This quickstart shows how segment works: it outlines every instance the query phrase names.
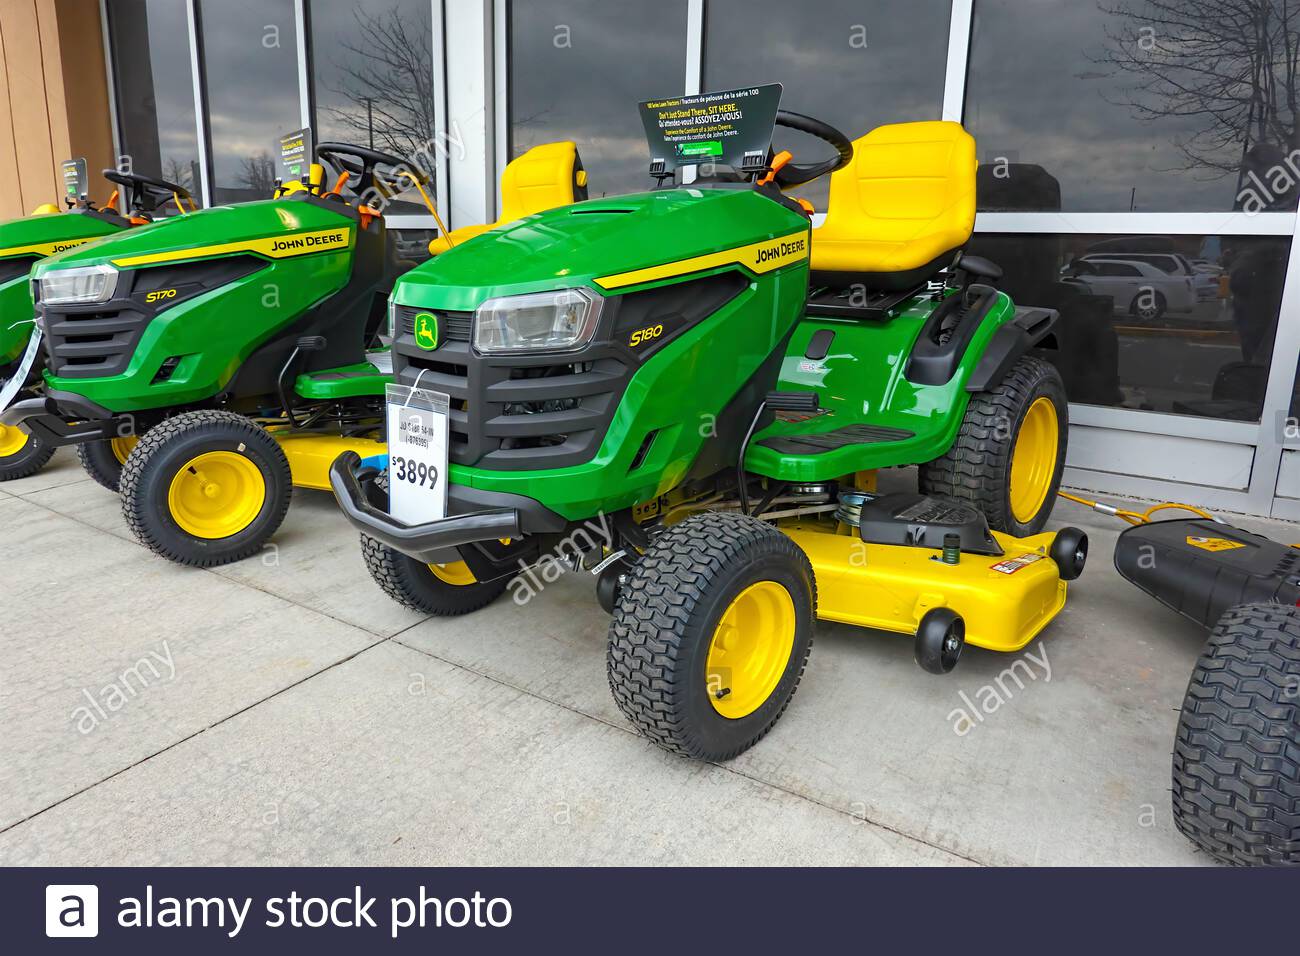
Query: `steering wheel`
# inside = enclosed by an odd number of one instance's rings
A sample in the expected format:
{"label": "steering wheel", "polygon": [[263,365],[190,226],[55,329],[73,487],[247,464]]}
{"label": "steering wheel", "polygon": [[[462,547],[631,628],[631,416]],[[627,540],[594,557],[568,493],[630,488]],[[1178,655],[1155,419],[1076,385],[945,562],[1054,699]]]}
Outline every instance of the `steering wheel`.
{"label": "steering wheel", "polygon": [[132,172],[125,172],[115,168],[103,169],[101,174],[109,181],[126,188],[129,192],[129,211],[152,212],[178,196],[194,202],[188,191],[183,186],[158,178],[151,177]]}
{"label": "steering wheel", "polygon": [[409,164],[403,159],[384,152],[361,146],[332,142],[318,144],[315,151],[318,159],[356,177],[355,186],[348,184],[351,191],[358,196],[362,196],[373,187],[388,196],[402,191],[401,180],[395,175],[376,174],[376,167],[384,166],[396,169],[410,169]]}
{"label": "steering wheel", "polygon": [[778,186],[784,189],[803,184],[844,167],[853,159],[853,143],[844,133],[824,122],[802,114],[784,110],[778,110],[775,121],[776,125],[806,133],[827,143],[837,151],[836,157],[820,163],[805,165],[788,163],[775,173],[774,177]]}

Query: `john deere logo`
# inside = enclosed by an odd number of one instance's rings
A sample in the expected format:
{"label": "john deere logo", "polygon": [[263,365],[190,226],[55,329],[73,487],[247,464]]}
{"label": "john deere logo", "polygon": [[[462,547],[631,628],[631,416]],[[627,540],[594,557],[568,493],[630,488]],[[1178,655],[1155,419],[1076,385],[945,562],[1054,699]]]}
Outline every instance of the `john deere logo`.
{"label": "john deere logo", "polygon": [[423,349],[428,350],[436,349],[438,345],[439,333],[437,320],[434,314],[427,312],[420,312],[414,318],[414,333],[416,344]]}

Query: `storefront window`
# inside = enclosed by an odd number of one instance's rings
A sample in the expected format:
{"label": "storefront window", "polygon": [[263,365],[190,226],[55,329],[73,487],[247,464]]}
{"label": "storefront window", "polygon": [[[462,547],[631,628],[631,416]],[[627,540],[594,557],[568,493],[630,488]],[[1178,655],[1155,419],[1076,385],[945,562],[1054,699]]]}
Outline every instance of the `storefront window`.
{"label": "storefront window", "polygon": [[637,103],[656,97],[682,93],[685,74],[687,0],[668,0],[653,4],[612,3],[607,0],[529,0],[509,3],[509,102],[510,156],[516,157],[535,145],[558,140],[575,140],[588,175],[591,198],[649,189],[648,155]]}
{"label": "storefront window", "polygon": [[269,198],[277,175],[276,151],[279,137],[302,126],[299,92],[296,32],[293,0],[200,0],[200,36],[208,105],[214,200],[219,204]]}
{"label": "storefront window", "polygon": [[[711,0],[706,6],[705,89],[714,90],[779,82],[783,84],[782,108],[821,118],[855,140],[881,124],[941,119],[951,4],[946,0],[827,0],[801,11],[783,0]],[[828,146],[803,134],[778,128],[775,137],[776,148],[789,149],[800,163],[833,156]],[[798,194],[824,210],[829,183],[825,177],[798,190]]]}
{"label": "storefront window", "polygon": [[[429,0],[311,0],[310,28],[316,139],[368,146],[401,157],[423,171],[432,182],[437,166],[431,7]],[[418,214],[426,211],[417,193],[412,189],[387,208],[389,213]]]}
{"label": "storefront window", "polygon": [[[124,169],[162,178],[185,187],[199,200],[200,174],[187,17],[184,5],[168,0],[109,0],[108,7],[111,54],[114,66],[121,149],[117,164]],[[92,182],[96,179],[99,170],[91,170]]]}
{"label": "storefront window", "polygon": [[1057,351],[1046,353],[1060,368],[1071,402],[1252,422],[1260,421],[1291,240],[1285,237],[980,234],[971,241],[968,251],[991,258],[1006,270],[1001,286],[1020,305],[1046,306],[1061,312]]}
{"label": "storefront window", "polygon": [[[1106,212],[1295,209],[1300,180],[1300,115],[1300,71],[1295,70],[1295,50],[1300,47],[1300,16],[1282,0],[1238,4],[1161,2],[1081,3],[1074,0],[979,0],[975,4],[964,122],[978,140],[983,165],[1003,164],[1012,191],[1017,173],[1029,176],[1033,205],[1023,199],[1011,208]],[[1007,187],[995,196],[981,188],[980,209],[1002,209]],[[1058,185],[1042,193],[1038,187],[1049,181]]]}

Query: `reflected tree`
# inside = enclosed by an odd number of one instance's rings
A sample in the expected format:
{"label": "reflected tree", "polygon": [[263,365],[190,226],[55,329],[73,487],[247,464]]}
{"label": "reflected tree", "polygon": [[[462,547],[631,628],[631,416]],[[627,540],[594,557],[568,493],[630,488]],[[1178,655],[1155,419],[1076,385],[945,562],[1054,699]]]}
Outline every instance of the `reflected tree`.
{"label": "reflected tree", "polygon": [[[1168,117],[1194,118],[1197,132],[1173,141],[1185,160],[1181,170],[1201,172],[1206,179],[1236,174],[1240,191],[1252,171],[1261,178],[1300,147],[1300,0],[1143,0],[1098,6],[1111,17],[1105,53],[1095,60],[1113,75],[1130,78],[1126,95],[1120,99],[1140,120],[1155,122]],[[1267,205],[1295,204],[1295,182],[1281,182]]]}
{"label": "reflected tree", "polygon": [[346,101],[346,105],[321,108],[341,127],[353,133],[357,142],[407,158],[431,151],[435,134],[432,48],[432,26],[427,4],[421,14],[414,15],[393,9],[375,15],[354,9],[354,40],[340,38],[338,45],[344,55],[333,64],[337,80],[329,89]]}
{"label": "reflected tree", "polygon": [[263,152],[255,156],[246,158],[241,161],[241,168],[237,178],[237,182],[259,196],[269,198],[275,189],[277,174],[276,164],[268,152]]}

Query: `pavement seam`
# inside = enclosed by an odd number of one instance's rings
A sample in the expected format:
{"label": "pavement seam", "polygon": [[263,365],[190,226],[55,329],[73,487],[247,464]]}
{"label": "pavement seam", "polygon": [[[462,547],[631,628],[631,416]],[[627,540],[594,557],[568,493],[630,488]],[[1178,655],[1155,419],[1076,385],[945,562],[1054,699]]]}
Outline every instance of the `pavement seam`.
{"label": "pavement seam", "polygon": [[[724,764],[708,761],[699,761],[764,787],[816,805],[839,815],[848,817],[856,823],[866,823],[905,839],[937,850],[946,855],[980,866],[990,865],[977,858],[864,815],[854,814],[814,797]],[[499,677],[438,655],[400,640],[394,635],[390,642],[424,655],[456,669],[469,673],[573,714],[593,721],[648,744],[644,737],[625,723],[616,723],[558,700],[548,697]]]}
{"label": "pavement seam", "polygon": [[347,663],[364,653],[388,641],[387,637],[381,638],[332,663],[222,717],[199,729],[101,778],[10,824],[0,828],[0,836],[113,779],[138,767],[160,755],[195,738],[295,688],[330,670]]}

